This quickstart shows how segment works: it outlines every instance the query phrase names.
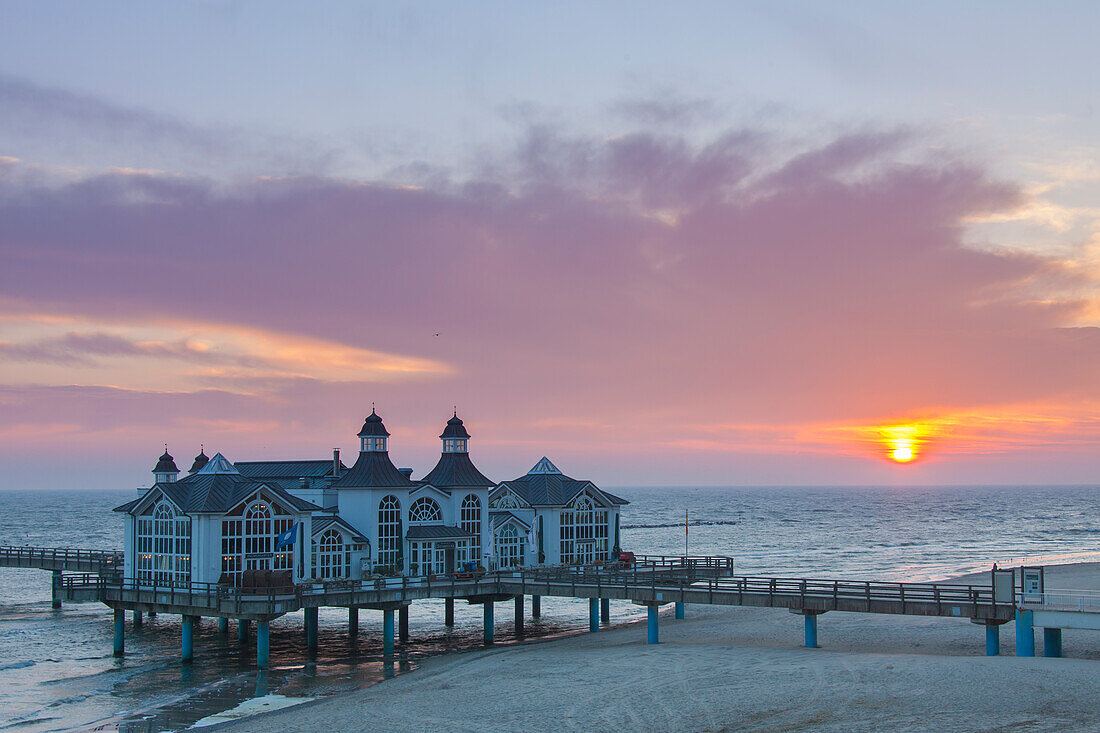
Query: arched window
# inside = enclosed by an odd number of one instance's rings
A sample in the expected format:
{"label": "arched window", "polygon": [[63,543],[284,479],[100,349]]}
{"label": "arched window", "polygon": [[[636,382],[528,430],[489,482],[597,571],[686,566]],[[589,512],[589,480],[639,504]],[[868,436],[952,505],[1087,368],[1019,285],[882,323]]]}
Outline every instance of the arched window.
{"label": "arched window", "polygon": [[139,580],[161,584],[190,585],[191,521],[185,514],[178,514],[169,502],[163,501],[155,506],[150,514],[137,520],[137,576]]}
{"label": "arched window", "polygon": [[321,535],[317,544],[317,555],[318,561],[317,576],[322,579],[345,578],[350,576],[350,548],[343,543],[340,533],[334,529],[328,529]]}
{"label": "arched window", "polygon": [[515,526],[511,524],[506,524],[495,533],[495,540],[498,564],[500,568],[523,566],[523,544]]}
{"label": "arched window", "polygon": [[257,492],[226,514],[222,521],[222,571],[228,581],[239,584],[243,570],[277,570],[293,568],[294,545],[275,550],[276,537],[294,526],[294,516],[280,506],[271,502],[261,492]]}
{"label": "arched window", "polygon": [[400,503],[396,496],[388,495],[380,501],[378,515],[378,541],[377,564],[383,566],[392,567],[398,570],[397,563],[401,538],[401,518]]}
{"label": "arched window", "polygon": [[460,512],[460,528],[473,535],[470,547],[470,559],[475,561],[481,558],[481,505],[480,500],[475,494],[468,494],[462,501]]}
{"label": "arched window", "polygon": [[414,502],[411,507],[409,519],[410,523],[442,523],[443,520],[441,510],[438,503],[434,500],[428,497],[422,497]]}
{"label": "arched window", "polygon": [[586,564],[606,559],[608,555],[608,510],[601,508],[597,508],[589,496],[581,494],[568,507],[562,510],[560,518],[560,562],[564,564]]}
{"label": "arched window", "polygon": [[494,501],[493,504],[494,508],[501,509],[518,509],[519,505],[514,496],[510,493],[506,493]]}

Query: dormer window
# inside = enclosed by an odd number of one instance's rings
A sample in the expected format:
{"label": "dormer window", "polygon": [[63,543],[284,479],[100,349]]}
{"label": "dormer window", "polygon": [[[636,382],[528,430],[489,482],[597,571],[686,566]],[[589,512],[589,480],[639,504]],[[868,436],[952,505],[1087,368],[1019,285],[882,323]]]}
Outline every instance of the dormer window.
{"label": "dormer window", "polygon": [[386,445],[386,438],[382,437],[361,437],[361,452],[384,452],[387,450]]}

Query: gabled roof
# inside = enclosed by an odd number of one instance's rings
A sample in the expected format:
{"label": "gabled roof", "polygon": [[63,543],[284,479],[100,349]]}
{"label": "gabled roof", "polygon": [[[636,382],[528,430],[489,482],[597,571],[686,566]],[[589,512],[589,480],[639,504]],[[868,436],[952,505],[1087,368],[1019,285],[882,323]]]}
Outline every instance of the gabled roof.
{"label": "gabled roof", "polygon": [[524,528],[529,530],[531,526],[528,522],[512,512],[507,510],[492,510],[489,512],[490,522],[490,526],[494,528],[510,521],[520,525]]}
{"label": "gabled roof", "polygon": [[444,452],[441,456],[437,464],[421,481],[443,488],[457,488],[461,487],[476,488],[486,488],[494,486],[494,482],[483,475],[473,464],[467,452]]}
{"label": "gabled roof", "polygon": [[337,488],[386,488],[409,489],[414,485],[408,476],[397,469],[390,459],[387,452],[374,451],[360,452],[355,464],[339,479],[332,484]]}
{"label": "gabled roof", "polygon": [[[235,462],[234,466],[241,474],[251,478],[280,479],[319,478],[333,475],[333,460],[328,460],[269,461]],[[341,462],[340,466],[341,470],[345,470],[346,466]]]}
{"label": "gabled roof", "polygon": [[351,526],[348,522],[337,516],[328,515],[326,516],[313,517],[311,523],[312,528],[311,533],[314,538],[330,527],[334,525],[342,528],[352,534],[355,539],[362,542],[369,542],[365,535]]}
{"label": "gabled roof", "polygon": [[625,505],[629,502],[600,489],[589,481],[574,479],[561,473],[545,456],[525,475],[513,480],[502,482],[498,487],[506,487],[532,506],[565,506],[575,497],[589,487],[615,505]]}
{"label": "gabled roof", "polygon": [[[321,507],[299,498],[272,484],[255,481],[241,475],[222,457],[223,464],[214,467],[216,459],[222,455],[217,454],[205,468],[176,482],[158,482],[150,490],[158,490],[186,514],[207,513],[225,513],[260,489],[265,489],[287,506],[297,511],[320,511]],[[141,498],[118,507],[116,511],[133,512],[149,494],[147,491]],[[223,472],[227,465],[232,472]],[[208,473],[206,468],[213,467]]]}
{"label": "gabled roof", "polygon": [[441,525],[417,525],[409,528],[406,534],[406,538],[411,540],[420,539],[462,539],[475,537],[474,535],[458,527]]}

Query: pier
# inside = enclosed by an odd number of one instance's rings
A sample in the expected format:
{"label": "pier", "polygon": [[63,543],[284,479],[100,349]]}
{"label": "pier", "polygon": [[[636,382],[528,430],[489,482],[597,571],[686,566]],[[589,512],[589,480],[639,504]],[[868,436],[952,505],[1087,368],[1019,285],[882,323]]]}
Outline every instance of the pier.
{"label": "pier", "polygon": [[[124,654],[124,617],[129,610],[137,621],[145,614],[173,614],[182,616],[181,659],[188,663],[194,656],[193,619],[214,616],[226,632],[230,618],[236,621],[241,641],[247,640],[251,626],[255,626],[258,667],[269,666],[269,622],[283,615],[304,610],[307,647],[317,646],[317,610],[323,606],[348,609],[348,634],[357,635],[360,610],[380,611],[383,615],[383,648],[386,655],[393,655],[395,638],[408,639],[408,606],[415,601],[437,598],[446,600],[446,624],[453,625],[453,604],[456,599],[483,606],[484,641],[493,642],[497,603],[514,601],[516,629],[522,629],[527,595],[531,597],[532,616],[539,617],[542,597],[588,599],[590,631],[595,632],[608,620],[611,600],[624,601],[647,607],[647,641],[659,644],[659,607],[674,604],[676,620],[684,618],[689,604],[781,608],[804,617],[804,646],[818,648],[818,617],[829,612],[892,614],[965,618],[986,628],[987,655],[999,654],[999,626],[1015,619],[1018,631],[1047,623],[1047,651],[1060,653],[1060,635],[1049,631],[1059,619],[1042,615],[1067,611],[1019,603],[1015,584],[991,581],[988,585],[961,585],[945,583],[908,583],[735,575],[733,558],[640,556],[630,567],[544,567],[492,571],[482,574],[458,573],[300,583],[283,587],[245,588],[205,583],[161,585],[121,578],[117,552],[104,551],[0,547],[0,566],[38,568],[54,572],[54,601],[101,601],[115,612],[115,654]],[[1100,629],[1100,601],[1094,616]]]}

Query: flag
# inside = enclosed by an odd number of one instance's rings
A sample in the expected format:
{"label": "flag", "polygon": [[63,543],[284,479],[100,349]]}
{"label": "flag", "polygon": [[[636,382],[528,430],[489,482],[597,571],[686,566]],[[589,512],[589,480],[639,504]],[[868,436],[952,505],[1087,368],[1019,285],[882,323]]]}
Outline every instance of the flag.
{"label": "flag", "polygon": [[298,524],[296,523],[286,531],[278,535],[275,548],[276,551],[288,546],[292,546],[295,542],[297,532]]}

